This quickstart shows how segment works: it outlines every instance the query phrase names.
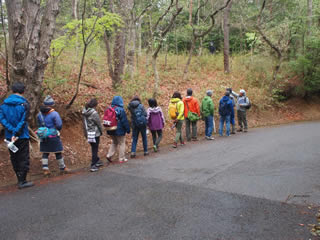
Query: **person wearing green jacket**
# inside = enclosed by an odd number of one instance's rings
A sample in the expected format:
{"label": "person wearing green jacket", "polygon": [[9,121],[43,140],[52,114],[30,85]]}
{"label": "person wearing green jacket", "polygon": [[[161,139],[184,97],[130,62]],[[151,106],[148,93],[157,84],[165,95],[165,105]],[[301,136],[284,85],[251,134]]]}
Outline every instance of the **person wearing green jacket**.
{"label": "person wearing green jacket", "polygon": [[180,139],[181,146],[185,145],[184,144],[184,142],[182,134],[182,128],[184,120],[184,104],[182,100],[181,94],[178,92],[174,92],[174,93],[170,101],[169,108],[169,117],[173,120],[176,131],[175,141],[172,146],[173,148],[177,148],[177,145]]}
{"label": "person wearing green jacket", "polygon": [[212,135],[214,124],[214,106],[212,98],[213,92],[212,90],[207,90],[206,94],[208,95],[202,100],[200,111],[201,111],[201,115],[203,118],[205,122],[205,135],[207,140],[214,140],[214,136],[213,138]]}

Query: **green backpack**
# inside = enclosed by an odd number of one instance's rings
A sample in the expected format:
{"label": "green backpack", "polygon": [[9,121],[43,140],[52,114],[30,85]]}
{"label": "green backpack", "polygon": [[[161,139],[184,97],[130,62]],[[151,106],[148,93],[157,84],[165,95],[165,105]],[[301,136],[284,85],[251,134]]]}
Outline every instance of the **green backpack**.
{"label": "green backpack", "polygon": [[187,107],[188,111],[188,115],[187,118],[192,122],[198,121],[200,118],[201,117],[197,116],[199,115],[193,112],[189,111],[188,103],[186,102]]}

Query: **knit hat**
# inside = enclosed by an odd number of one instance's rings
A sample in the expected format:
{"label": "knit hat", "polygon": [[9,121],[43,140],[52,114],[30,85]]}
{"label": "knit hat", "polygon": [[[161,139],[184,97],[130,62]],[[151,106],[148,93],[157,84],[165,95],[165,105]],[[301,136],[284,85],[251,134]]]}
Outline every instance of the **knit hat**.
{"label": "knit hat", "polygon": [[191,88],[188,88],[187,91],[187,96],[192,96],[192,94],[193,92]]}
{"label": "knit hat", "polygon": [[229,97],[230,96],[230,92],[228,91],[227,91],[224,93],[226,94],[224,95]]}
{"label": "knit hat", "polygon": [[210,98],[213,94],[213,90],[207,90],[206,92],[207,96],[210,96]]}
{"label": "knit hat", "polygon": [[46,95],[46,98],[44,100],[44,105],[47,106],[51,106],[55,104],[55,103],[53,99],[49,94],[47,97]]}

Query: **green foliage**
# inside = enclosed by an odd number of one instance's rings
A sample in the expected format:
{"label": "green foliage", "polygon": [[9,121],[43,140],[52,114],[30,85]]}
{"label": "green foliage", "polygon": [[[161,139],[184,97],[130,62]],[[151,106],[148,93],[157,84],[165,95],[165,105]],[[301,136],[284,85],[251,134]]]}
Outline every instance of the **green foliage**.
{"label": "green foliage", "polygon": [[306,43],[306,51],[304,55],[299,56],[297,60],[291,62],[292,70],[297,74],[301,75],[303,79],[303,88],[302,90],[306,92],[306,94],[310,95],[318,93],[320,90],[320,41],[319,37],[315,37],[311,39]]}

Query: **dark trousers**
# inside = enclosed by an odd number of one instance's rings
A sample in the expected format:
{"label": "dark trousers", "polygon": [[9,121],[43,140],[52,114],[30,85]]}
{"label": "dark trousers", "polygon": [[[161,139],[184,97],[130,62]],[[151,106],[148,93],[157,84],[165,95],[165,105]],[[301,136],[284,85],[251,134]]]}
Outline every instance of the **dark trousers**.
{"label": "dark trousers", "polygon": [[99,145],[100,141],[100,137],[96,137],[96,139],[95,137],[96,143],[90,143],[91,147],[92,155],[92,159],[91,166],[93,166],[100,160],[98,156]]}
{"label": "dark trousers", "polygon": [[[62,153],[60,152],[56,153],[55,154],[57,160],[62,159]],[[48,159],[50,154],[51,153],[43,153],[42,156],[43,159]]]}
{"label": "dark trousers", "polygon": [[157,146],[157,148],[159,144],[162,139],[162,130],[151,130],[153,142],[153,144]]}
{"label": "dark trousers", "polygon": [[237,112],[238,118],[238,124],[241,130],[242,129],[243,129],[244,126],[244,129],[248,129],[246,114],[246,111],[242,111],[238,110]]}
{"label": "dark trousers", "polygon": [[15,153],[9,150],[11,162],[14,170],[18,177],[18,174],[26,174],[29,170],[29,163],[30,159],[29,152],[29,139],[19,139],[14,143],[19,150]]}
{"label": "dark trousers", "polygon": [[192,122],[187,118],[185,119],[186,125],[186,135],[187,141],[190,141],[191,140],[190,131],[190,125],[192,125],[192,138],[195,139],[197,138],[197,121]]}
{"label": "dark trousers", "polygon": [[139,133],[141,133],[143,144],[144,152],[148,152],[147,143],[147,137],[146,130],[146,126],[142,127],[133,127],[132,130],[132,143],[131,152],[134,153],[136,152],[137,143],[138,141]]}

